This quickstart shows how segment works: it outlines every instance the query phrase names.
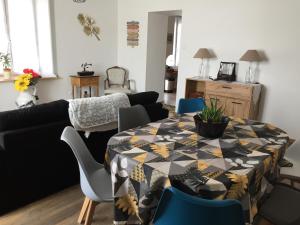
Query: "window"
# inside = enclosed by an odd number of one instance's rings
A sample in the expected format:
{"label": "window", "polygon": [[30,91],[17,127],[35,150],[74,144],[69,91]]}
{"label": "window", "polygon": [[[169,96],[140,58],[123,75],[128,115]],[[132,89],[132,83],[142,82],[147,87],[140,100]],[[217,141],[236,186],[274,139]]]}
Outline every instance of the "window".
{"label": "window", "polygon": [[50,13],[49,0],[0,0],[0,52],[8,52],[12,54],[13,67],[13,71],[20,74],[24,68],[31,68],[37,71],[44,76],[49,76],[53,75],[53,60],[52,43],[51,32]]}

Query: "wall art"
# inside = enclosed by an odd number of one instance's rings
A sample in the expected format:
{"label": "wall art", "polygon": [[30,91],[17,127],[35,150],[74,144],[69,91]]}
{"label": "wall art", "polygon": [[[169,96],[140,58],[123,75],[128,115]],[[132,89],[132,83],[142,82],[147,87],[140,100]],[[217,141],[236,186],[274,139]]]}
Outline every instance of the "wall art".
{"label": "wall art", "polygon": [[88,36],[94,36],[96,37],[99,42],[100,40],[100,36],[99,38],[100,32],[100,28],[96,25],[96,21],[90,16],[82,14],[79,14],[78,17],[77,17],[80,23],[83,27],[83,29],[84,33]]}
{"label": "wall art", "polygon": [[127,45],[133,47],[139,46],[139,22],[135,21],[129,21],[131,22],[127,22]]}

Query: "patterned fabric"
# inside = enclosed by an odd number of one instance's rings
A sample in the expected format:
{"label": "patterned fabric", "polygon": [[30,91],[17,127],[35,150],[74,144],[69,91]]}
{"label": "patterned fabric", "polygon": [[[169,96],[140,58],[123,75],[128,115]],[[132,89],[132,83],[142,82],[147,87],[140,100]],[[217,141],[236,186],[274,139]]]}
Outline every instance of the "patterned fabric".
{"label": "patterned fabric", "polygon": [[120,133],[110,139],[106,159],[106,166],[111,172],[115,205],[115,224],[149,224],[151,221],[164,187],[172,185],[188,193],[210,199],[236,199],[240,200],[244,208],[246,220],[250,223],[256,211],[256,204],[266,187],[266,181],[277,178],[278,162],[283,156],[288,145],[289,137],[285,132],[269,124],[248,120],[232,118],[222,138],[212,140],[201,137],[195,133],[195,127],[192,114],[187,114],[178,118],[170,118],[141,127]]}
{"label": "patterned fabric", "polygon": [[127,95],[123,93],[116,93],[111,95],[98,97],[87,98],[73,99],[69,100],[69,108],[68,110],[71,123],[74,127],[77,130],[94,132],[95,131],[105,131],[117,128],[118,112],[119,108],[124,107],[130,107],[130,103]]}

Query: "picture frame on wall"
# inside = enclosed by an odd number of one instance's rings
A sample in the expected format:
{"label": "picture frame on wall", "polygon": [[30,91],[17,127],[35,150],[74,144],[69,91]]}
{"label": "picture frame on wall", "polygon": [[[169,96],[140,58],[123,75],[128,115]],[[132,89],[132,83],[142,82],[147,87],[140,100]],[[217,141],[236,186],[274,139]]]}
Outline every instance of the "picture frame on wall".
{"label": "picture frame on wall", "polygon": [[132,47],[136,47],[139,46],[139,39],[140,23],[137,21],[128,21],[127,24],[127,45]]}
{"label": "picture frame on wall", "polygon": [[236,63],[234,62],[221,62],[220,65],[219,71],[217,76],[217,80],[233,81],[236,81]]}

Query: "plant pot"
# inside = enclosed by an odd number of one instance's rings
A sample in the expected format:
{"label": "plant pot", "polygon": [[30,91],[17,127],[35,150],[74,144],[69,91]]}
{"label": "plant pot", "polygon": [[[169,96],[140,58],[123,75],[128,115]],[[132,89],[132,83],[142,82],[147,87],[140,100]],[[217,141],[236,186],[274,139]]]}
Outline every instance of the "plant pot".
{"label": "plant pot", "polygon": [[222,137],[225,130],[229,122],[229,118],[227,117],[223,117],[221,122],[217,123],[209,122],[205,122],[198,116],[200,115],[195,115],[194,118],[195,123],[196,127],[196,130],[199,135],[207,138],[214,139]]}
{"label": "plant pot", "polygon": [[3,69],[3,73],[4,79],[10,79],[12,73],[11,69],[9,69],[5,68],[7,69]]}

